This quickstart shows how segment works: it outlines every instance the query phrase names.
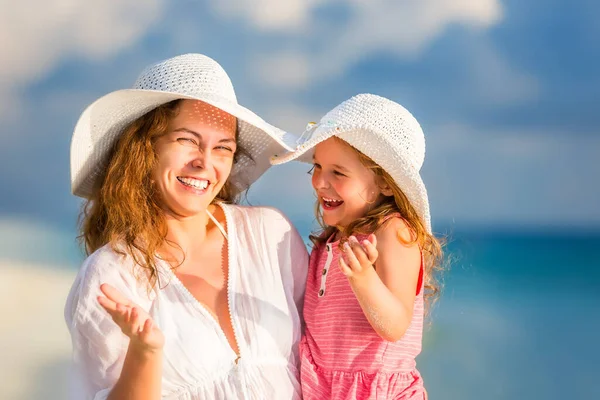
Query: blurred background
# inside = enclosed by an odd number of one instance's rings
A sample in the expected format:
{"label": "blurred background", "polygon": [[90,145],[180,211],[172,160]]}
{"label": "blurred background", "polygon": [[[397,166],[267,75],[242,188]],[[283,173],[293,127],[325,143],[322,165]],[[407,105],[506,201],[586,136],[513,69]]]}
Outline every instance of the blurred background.
{"label": "blurred background", "polygon": [[[130,87],[145,65],[182,53],[199,52],[215,58],[231,76],[240,102],[283,129],[298,132],[343,100],[359,92],[374,92],[405,105],[422,124],[427,139],[427,153],[422,173],[429,192],[435,233],[448,238],[447,254],[451,266],[444,275],[444,291],[425,334],[423,351],[417,361],[432,399],[600,399],[600,347],[597,339],[600,328],[600,33],[600,2],[589,0],[369,0],[103,0],[24,0],[17,2],[0,0],[0,192],[0,399],[65,399],[70,340],[62,315],[63,303],[83,256],[76,241],[80,201],[69,193],[69,146],[72,129],[81,111],[96,98],[113,90]],[[306,165],[294,163],[270,169],[249,191],[250,202],[282,208],[306,238],[313,224],[313,198]]]}

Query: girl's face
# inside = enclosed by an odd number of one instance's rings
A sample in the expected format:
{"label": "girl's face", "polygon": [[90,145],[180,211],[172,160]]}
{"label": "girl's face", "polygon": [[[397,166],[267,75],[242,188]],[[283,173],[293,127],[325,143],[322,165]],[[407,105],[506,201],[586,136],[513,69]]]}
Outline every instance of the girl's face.
{"label": "girl's face", "polygon": [[163,208],[167,213],[181,217],[193,216],[205,211],[217,195],[229,177],[232,169],[236,147],[236,119],[223,111],[200,101],[185,100],[180,103],[177,115],[170,122],[167,133],[157,140],[155,148],[158,160],[156,167],[153,172],[153,181],[159,193]]}
{"label": "girl's face", "polygon": [[377,182],[375,173],[362,164],[356,151],[340,139],[332,137],[316,145],[314,155],[314,164],[312,172],[312,184],[314,188],[320,205],[323,211],[323,219],[325,224],[342,229],[346,227],[355,220],[362,217],[371,209],[375,207],[383,192]]}

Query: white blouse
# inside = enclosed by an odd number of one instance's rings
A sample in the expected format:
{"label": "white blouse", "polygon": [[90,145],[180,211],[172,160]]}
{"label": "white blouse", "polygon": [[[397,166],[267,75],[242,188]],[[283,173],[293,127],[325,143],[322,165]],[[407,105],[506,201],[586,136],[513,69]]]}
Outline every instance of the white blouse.
{"label": "white blouse", "polygon": [[160,287],[149,293],[145,284],[136,279],[140,274],[131,257],[118,255],[107,244],[86,259],[74,282],[66,303],[65,316],[73,344],[73,399],[106,399],[111,389],[119,378],[129,341],[98,302],[99,286],[103,283],[111,284],[148,312],[163,332],[166,339],[163,354],[162,399],[247,399],[300,399],[298,344],[301,337],[301,313],[308,263],[307,250],[298,232],[280,212],[271,208],[222,205],[227,223],[229,260],[228,299],[234,332],[241,356],[238,360],[218,322],[191,294],[178,279],[165,262],[159,265]]}

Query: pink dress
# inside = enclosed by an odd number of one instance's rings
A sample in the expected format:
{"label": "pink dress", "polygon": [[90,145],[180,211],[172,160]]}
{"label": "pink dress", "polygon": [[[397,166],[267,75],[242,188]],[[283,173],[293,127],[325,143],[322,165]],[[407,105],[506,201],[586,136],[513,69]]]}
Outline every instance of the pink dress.
{"label": "pink dress", "polygon": [[427,399],[421,376],[416,367],[415,357],[421,352],[423,320],[423,260],[421,267],[411,323],[404,336],[398,342],[388,342],[378,335],[367,320],[351,288],[346,276],[340,271],[338,261],[339,257],[338,242],[329,242],[313,249],[310,259],[304,306],[305,334],[300,344],[302,393],[305,400],[396,399]]}

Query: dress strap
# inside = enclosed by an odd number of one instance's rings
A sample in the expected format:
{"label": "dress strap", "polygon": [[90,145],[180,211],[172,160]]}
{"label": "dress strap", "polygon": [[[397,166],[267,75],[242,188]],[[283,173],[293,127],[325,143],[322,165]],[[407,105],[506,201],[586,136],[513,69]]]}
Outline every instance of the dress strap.
{"label": "dress strap", "polygon": [[400,213],[396,212],[386,216],[383,220],[382,223],[384,223],[391,219],[395,217],[401,218],[402,220],[402,215]]}
{"label": "dress strap", "polygon": [[228,240],[228,236],[226,231],[224,228],[217,220],[207,208],[206,211],[209,217],[221,232],[225,238],[227,240]]}

